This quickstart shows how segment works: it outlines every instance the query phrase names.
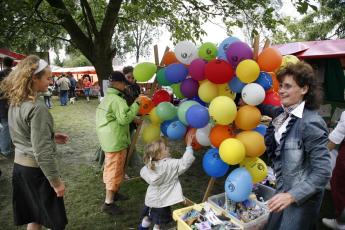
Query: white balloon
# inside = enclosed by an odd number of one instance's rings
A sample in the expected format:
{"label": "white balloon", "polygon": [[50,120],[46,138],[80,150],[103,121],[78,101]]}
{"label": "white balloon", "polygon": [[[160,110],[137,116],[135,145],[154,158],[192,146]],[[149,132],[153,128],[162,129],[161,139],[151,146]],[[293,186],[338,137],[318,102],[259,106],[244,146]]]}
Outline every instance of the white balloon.
{"label": "white balloon", "polygon": [[249,105],[255,106],[260,104],[264,101],[265,97],[265,92],[264,88],[260,85],[256,83],[249,83],[243,88],[241,94],[242,94],[242,98],[245,103]]}
{"label": "white balloon", "polygon": [[210,132],[212,128],[211,124],[209,124],[204,127],[199,129],[197,129],[196,134],[196,139],[199,144],[203,146],[210,146],[211,144],[209,137]]}
{"label": "white balloon", "polygon": [[198,51],[196,47],[192,42],[188,41],[182,41],[178,43],[177,43],[174,50],[177,60],[184,64],[185,64],[189,65],[194,59],[198,58]]}

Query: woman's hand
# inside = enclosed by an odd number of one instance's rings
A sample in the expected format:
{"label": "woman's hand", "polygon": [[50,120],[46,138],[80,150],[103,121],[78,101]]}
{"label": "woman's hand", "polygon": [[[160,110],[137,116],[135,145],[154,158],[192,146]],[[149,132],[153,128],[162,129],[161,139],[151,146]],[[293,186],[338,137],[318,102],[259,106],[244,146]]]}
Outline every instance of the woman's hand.
{"label": "woman's hand", "polygon": [[53,188],[57,195],[57,197],[63,197],[65,192],[65,186],[63,182],[61,180],[59,183],[52,185]]}
{"label": "woman's hand", "polygon": [[267,205],[270,211],[273,212],[279,212],[283,210],[289,206],[291,204],[295,202],[295,201],[292,195],[288,193],[280,193],[273,196],[269,201],[268,199]]}
{"label": "woman's hand", "polygon": [[61,133],[55,133],[55,142],[58,144],[65,144],[67,143],[69,139],[68,135]]}

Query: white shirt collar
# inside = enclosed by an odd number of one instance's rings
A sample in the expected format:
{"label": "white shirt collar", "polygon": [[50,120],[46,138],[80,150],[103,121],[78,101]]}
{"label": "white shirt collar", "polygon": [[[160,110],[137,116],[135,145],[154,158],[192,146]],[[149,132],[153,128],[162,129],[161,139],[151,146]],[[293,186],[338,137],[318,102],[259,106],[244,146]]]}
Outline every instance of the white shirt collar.
{"label": "white shirt collar", "polygon": [[291,110],[291,114],[292,114],[297,117],[300,118],[302,118],[305,105],[305,101],[303,101],[297,106],[299,107],[296,107],[292,112]]}

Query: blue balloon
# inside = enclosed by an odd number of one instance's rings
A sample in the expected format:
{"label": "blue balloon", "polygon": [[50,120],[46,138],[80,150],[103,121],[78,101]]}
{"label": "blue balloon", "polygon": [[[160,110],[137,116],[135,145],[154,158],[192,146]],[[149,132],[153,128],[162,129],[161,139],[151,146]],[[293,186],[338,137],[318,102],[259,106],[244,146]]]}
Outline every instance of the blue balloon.
{"label": "blue balloon", "polygon": [[187,130],[187,129],[182,122],[178,121],[173,121],[172,124],[171,122],[167,128],[167,134],[168,138],[173,139],[171,140],[175,140],[182,139],[183,138]]}
{"label": "blue balloon", "polygon": [[227,38],[221,42],[218,48],[218,59],[221,59],[227,61],[226,51],[230,44],[234,43],[233,42],[239,41],[241,40],[235,37],[229,37]]}
{"label": "blue balloon", "polygon": [[211,176],[212,177],[221,177],[225,175],[229,169],[229,165],[222,161],[219,155],[219,149],[217,148],[211,148],[204,154],[203,161],[203,168],[207,175]]}
{"label": "blue balloon", "polygon": [[262,124],[260,124],[254,129],[253,130],[258,132],[263,136],[265,136],[266,132],[267,126]]}
{"label": "blue balloon", "polygon": [[196,96],[191,99],[188,100],[193,100],[199,103],[200,105],[205,106],[208,104],[206,103],[205,102],[201,100],[199,96]]}
{"label": "blue balloon", "polygon": [[227,178],[225,182],[225,191],[228,198],[236,202],[241,202],[247,199],[249,199],[248,198],[252,191],[253,184],[251,176],[248,171],[244,168],[240,167],[231,172]]}
{"label": "blue balloon", "polygon": [[175,118],[171,120],[167,120],[161,123],[160,127],[161,131],[164,135],[164,136],[168,136],[167,133],[167,129],[169,125],[173,122],[178,120],[179,119]]}
{"label": "blue balloon", "polygon": [[206,107],[199,105],[193,105],[187,110],[186,115],[186,119],[189,125],[194,128],[200,128],[204,127],[208,124],[209,120],[210,119],[208,110]]}
{"label": "blue balloon", "polygon": [[228,84],[229,88],[234,92],[237,93],[241,93],[242,90],[246,84],[242,82],[237,78],[239,77],[233,77],[233,78]]}
{"label": "blue balloon", "polygon": [[265,91],[271,88],[273,84],[273,81],[271,75],[266,72],[260,72],[260,74],[256,81],[254,82],[257,83],[263,87]]}
{"label": "blue balloon", "polygon": [[181,82],[187,77],[188,73],[188,69],[184,64],[178,63],[173,63],[175,64],[170,64],[170,65],[166,67],[165,74],[166,80],[172,83],[176,83]]}

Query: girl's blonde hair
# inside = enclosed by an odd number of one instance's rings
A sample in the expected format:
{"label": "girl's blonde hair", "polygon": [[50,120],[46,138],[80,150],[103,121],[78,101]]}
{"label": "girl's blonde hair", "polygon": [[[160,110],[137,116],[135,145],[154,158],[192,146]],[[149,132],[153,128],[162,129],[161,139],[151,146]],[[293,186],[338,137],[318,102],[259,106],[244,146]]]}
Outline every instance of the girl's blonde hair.
{"label": "girl's blonde hair", "polygon": [[[35,101],[37,94],[33,89],[33,78],[35,70],[38,68],[40,58],[35,55],[30,55],[24,59],[20,61],[20,62],[16,67],[2,82],[0,86],[0,91],[2,91],[5,98],[9,100],[10,105],[17,106],[24,102],[24,101],[29,100]],[[38,78],[40,78],[44,75],[47,68],[34,75]]]}
{"label": "girl's blonde hair", "polygon": [[162,151],[166,148],[167,144],[165,139],[161,138],[157,140],[150,143],[145,146],[144,153],[143,161],[150,169],[154,170],[155,168],[154,161],[156,161],[158,157],[161,157]]}

